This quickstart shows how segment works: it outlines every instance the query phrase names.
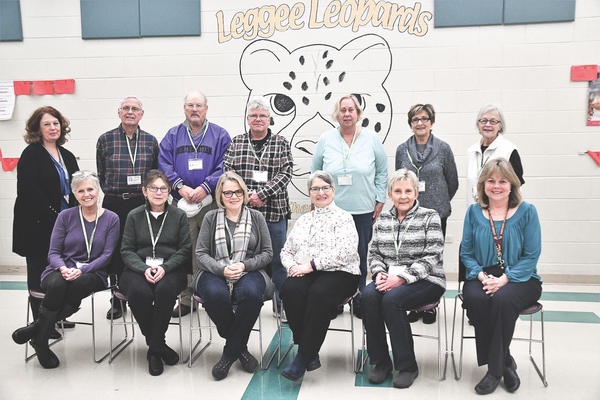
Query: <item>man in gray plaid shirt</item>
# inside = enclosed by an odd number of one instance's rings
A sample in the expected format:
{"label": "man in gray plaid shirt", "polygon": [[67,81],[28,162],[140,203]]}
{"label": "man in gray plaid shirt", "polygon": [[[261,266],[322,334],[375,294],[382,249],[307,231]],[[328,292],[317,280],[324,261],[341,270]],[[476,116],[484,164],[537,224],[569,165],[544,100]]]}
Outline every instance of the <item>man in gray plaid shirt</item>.
{"label": "man in gray plaid shirt", "polygon": [[275,285],[274,314],[281,312],[275,305],[279,303],[279,291],[288,274],[280,262],[280,253],[286,239],[288,221],[291,217],[291,213],[287,188],[292,178],[293,160],[290,145],[286,138],[277,134],[273,134],[268,128],[271,120],[269,104],[263,97],[255,97],[248,102],[246,114],[249,131],[233,138],[224,158],[224,171],[234,171],[243,178],[248,187],[250,196],[248,205],[262,212],[266,220],[271,238],[273,250],[273,261],[269,272]]}

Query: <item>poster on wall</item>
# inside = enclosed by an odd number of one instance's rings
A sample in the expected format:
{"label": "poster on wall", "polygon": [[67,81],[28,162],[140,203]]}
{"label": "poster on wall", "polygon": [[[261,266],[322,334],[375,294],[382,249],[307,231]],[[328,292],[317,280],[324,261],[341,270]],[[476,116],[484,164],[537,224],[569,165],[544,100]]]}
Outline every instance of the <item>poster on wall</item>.
{"label": "poster on wall", "polygon": [[15,96],[13,82],[11,81],[0,81],[0,121],[5,120],[10,120],[13,114],[15,102]]}
{"label": "poster on wall", "polygon": [[588,93],[588,115],[587,126],[600,126],[600,74],[598,74],[598,79],[589,82]]}

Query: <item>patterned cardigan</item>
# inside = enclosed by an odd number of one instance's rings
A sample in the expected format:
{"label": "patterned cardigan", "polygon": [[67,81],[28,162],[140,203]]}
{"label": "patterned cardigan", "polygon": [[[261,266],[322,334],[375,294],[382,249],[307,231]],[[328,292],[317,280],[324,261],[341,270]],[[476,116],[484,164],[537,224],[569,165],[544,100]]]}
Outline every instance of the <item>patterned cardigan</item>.
{"label": "patterned cardigan", "polygon": [[[397,274],[410,284],[424,279],[445,288],[446,284],[445,273],[443,267],[443,258],[444,240],[441,228],[440,218],[436,211],[420,206],[418,200],[415,200],[415,204],[403,220],[399,223],[395,206],[388,212],[382,212],[376,222],[374,228],[374,232],[369,254],[369,260],[370,269],[374,279],[377,273],[389,271],[390,267],[398,267]],[[396,251],[396,244],[399,237],[401,241],[399,252]]]}

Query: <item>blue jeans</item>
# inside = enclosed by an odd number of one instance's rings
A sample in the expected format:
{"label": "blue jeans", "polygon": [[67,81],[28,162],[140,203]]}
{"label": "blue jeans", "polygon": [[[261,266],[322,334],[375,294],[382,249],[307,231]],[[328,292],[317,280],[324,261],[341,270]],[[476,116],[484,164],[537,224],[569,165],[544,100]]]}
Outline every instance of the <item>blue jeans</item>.
{"label": "blue jeans", "polygon": [[438,300],[444,293],[446,289],[425,280],[421,280],[414,283],[402,285],[384,293],[377,290],[374,282],[368,285],[363,292],[363,321],[367,335],[367,351],[372,365],[384,362],[389,359],[389,352],[386,337],[386,324],[389,333],[395,369],[399,371],[416,371],[417,365],[414,350],[414,344],[409,320],[406,311]]}
{"label": "blue jeans", "polygon": [[281,262],[280,255],[282,249],[286,241],[288,220],[284,218],[276,222],[267,222],[267,227],[268,227],[272,244],[273,254],[273,258],[271,264],[272,276],[272,280],[275,286],[275,292],[274,301],[279,305],[279,293],[283,284],[287,277],[287,271]]}
{"label": "blue jeans", "polygon": [[361,304],[361,295],[366,285],[368,248],[371,240],[373,232],[373,212],[364,214],[353,214],[352,216],[354,220],[359,239],[358,246],[358,250],[360,261],[360,266],[361,276],[359,284],[359,289],[361,293],[354,299],[354,309],[360,308]]}
{"label": "blue jeans", "polygon": [[[220,336],[227,340],[222,354],[232,361],[238,359],[241,353],[246,350],[249,337],[253,327],[257,320],[263,305],[263,295],[267,284],[262,274],[257,271],[250,272],[240,278],[234,285],[233,292],[229,292],[229,287],[224,277],[217,276],[205,270],[200,276],[196,290],[203,300],[203,305],[208,315],[215,325]],[[234,302],[237,306],[236,312],[233,311]]]}

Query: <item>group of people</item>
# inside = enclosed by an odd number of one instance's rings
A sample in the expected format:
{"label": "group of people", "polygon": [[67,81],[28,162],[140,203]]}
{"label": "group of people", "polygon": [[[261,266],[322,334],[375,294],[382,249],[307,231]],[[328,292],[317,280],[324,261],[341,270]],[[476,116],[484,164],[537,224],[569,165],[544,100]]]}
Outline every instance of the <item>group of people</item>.
{"label": "group of people", "polygon": [[[361,126],[362,106],[353,94],[340,97],[331,116],[338,126],[322,134],[315,148],[306,188],[312,204],[311,211],[301,216],[287,235],[291,213],[287,188],[294,165],[289,141],[270,130],[270,105],[261,97],[250,99],[246,111],[248,131],[232,138],[225,129],[207,120],[208,99],[201,92],[190,92],[184,100],[185,121],[169,130],[161,142],[139,126],[145,110],[137,97],[125,97],[117,111],[122,124],[97,139],[97,173],[79,170],[75,156],[63,147],[70,129],[68,120],[53,107],[39,107],[27,122],[26,147],[17,165],[17,190],[13,234],[13,250],[26,258],[29,289],[46,292],[42,302],[29,298],[35,322],[12,333],[15,343],[32,343],[43,368],[56,368],[60,362],[48,346],[48,340],[56,335],[55,326],[77,311],[83,298],[108,286],[110,276],[123,292],[146,340],[149,374],[158,375],[179,361],[179,355],[166,344],[165,337],[170,318],[193,312],[192,295],[195,291],[225,344],[221,357],[211,371],[215,380],[224,379],[237,359],[249,374],[257,370],[259,362],[248,350],[247,341],[265,300],[273,300],[273,315],[288,321],[299,352],[281,374],[292,381],[321,366],[319,354],[331,320],[343,311],[343,301],[352,298],[355,315],[364,320],[370,364],[369,380],[375,384],[383,382],[395,368],[394,387],[409,388],[418,375],[410,325],[421,316],[407,311],[440,299],[446,288],[443,255],[446,222],[451,212],[450,202],[458,190],[458,175],[451,147],[432,133],[436,112],[431,104],[417,104],[408,111],[408,123],[414,134],[396,149],[395,171],[388,175],[386,152],[375,132]],[[488,366],[488,372],[475,389],[479,394],[492,393],[502,378],[509,392],[518,389],[519,380],[509,347],[518,313],[541,296],[541,281],[535,269],[541,249],[540,227],[535,207],[522,201],[523,170],[517,148],[500,134],[507,128],[500,107],[490,104],[481,109],[476,121],[481,138],[467,153],[467,199],[469,206],[464,224],[461,257],[466,267],[465,306],[476,331],[478,364]],[[128,310],[113,300],[106,318],[118,318]],[[435,322],[435,314],[422,315],[425,323]],[[392,359],[387,348],[386,327],[390,335]],[[387,197],[393,207],[383,210]],[[368,266],[373,281],[367,284]]]}

